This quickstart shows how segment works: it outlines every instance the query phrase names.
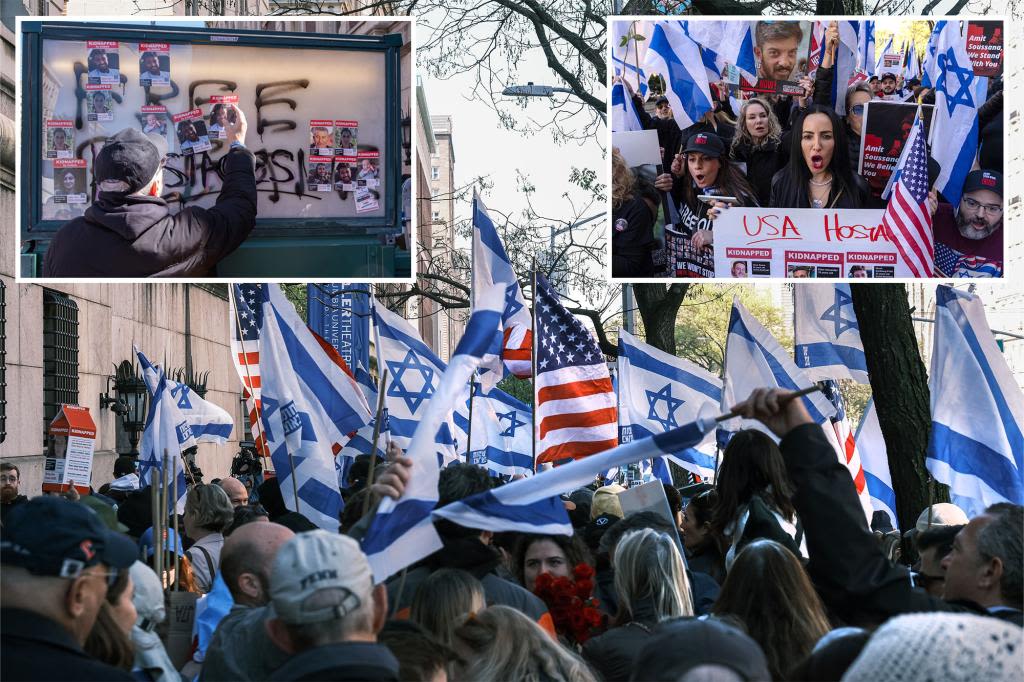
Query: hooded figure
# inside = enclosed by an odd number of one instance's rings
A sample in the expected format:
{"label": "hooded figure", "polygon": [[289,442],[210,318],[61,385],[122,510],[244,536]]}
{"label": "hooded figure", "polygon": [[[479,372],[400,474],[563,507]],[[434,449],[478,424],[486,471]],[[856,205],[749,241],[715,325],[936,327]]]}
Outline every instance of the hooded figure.
{"label": "hooded figure", "polygon": [[159,578],[153,570],[137,560],[130,569],[134,592],[132,600],[137,612],[137,620],[131,633],[135,651],[133,672],[139,671],[156,682],[179,682],[182,678],[171,661],[155,629],[166,617],[163,589]]}

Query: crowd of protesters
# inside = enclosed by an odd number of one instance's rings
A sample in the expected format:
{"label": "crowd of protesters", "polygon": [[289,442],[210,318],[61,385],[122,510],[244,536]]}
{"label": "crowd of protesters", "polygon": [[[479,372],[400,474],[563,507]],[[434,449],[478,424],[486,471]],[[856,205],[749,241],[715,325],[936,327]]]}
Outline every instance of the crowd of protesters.
{"label": "crowd of protesters", "polygon": [[[618,498],[624,487],[602,481],[561,496],[575,531],[572,537],[481,531],[436,521],[444,548],[377,585],[358,541],[371,519],[361,501],[402,495],[412,463],[392,446],[388,462],[360,457],[343,490],[350,518],[347,533],[319,530],[299,513],[286,510],[275,478],[256,486],[231,478],[189,488],[178,529],[164,534],[165,566],[155,566],[148,488],[130,489],[131,461],[119,460],[113,485],[75,500],[62,493],[29,498],[20,492],[20,472],[15,464],[3,463],[0,595],[2,602],[0,677],[6,680],[446,680],[878,680],[899,668],[901,680],[1023,679],[1024,507],[997,503],[972,520],[948,502],[927,508],[906,539],[914,549],[913,568],[894,560],[884,541],[892,527],[872,530],[864,516],[851,476],[799,400],[786,400],[784,391],[761,389],[738,407],[744,416],[760,420],[776,437],[752,430],[736,433],[723,454],[717,485],[664,486],[670,517],[650,511],[624,513]],[[195,640],[186,661],[174,661],[165,645],[171,584],[198,597]],[[440,471],[439,507],[502,484],[480,467],[459,463]]]}
{"label": "crowd of protesters", "polygon": [[[629,78],[616,78],[632,95],[633,107],[644,129],[657,131],[662,157],[661,168],[653,179],[634,172],[617,153],[613,153],[612,177],[613,233],[613,277],[714,277],[714,220],[731,206],[752,207],[839,209],[885,208],[887,202],[859,171],[864,107],[871,101],[935,103],[935,94],[916,80],[889,71],[845,86],[844,115],[838,115],[831,99],[836,72],[832,51],[840,36],[835,21],[825,30],[825,53],[812,78],[806,74],[807,62],[797,56],[804,34],[798,21],[762,21],[755,24],[754,36],[759,78],[800,84],[805,96],[757,94],[731,88],[724,82],[709,84],[714,108],[693,125],[681,130],[667,97],[654,95],[647,101],[634,92]],[[966,179],[959,205],[953,206],[936,190],[930,191],[928,205],[933,215],[937,272],[950,277],[999,277],[1003,272],[1002,77],[990,79],[987,101],[979,107],[979,151],[974,170]],[[888,156],[898,157],[905,137],[876,141]],[[664,196],[663,231],[655,230]],[[930,181],[937,177],[938,165],[929,163]],[[653,114],[646,109],[653,100]]]}

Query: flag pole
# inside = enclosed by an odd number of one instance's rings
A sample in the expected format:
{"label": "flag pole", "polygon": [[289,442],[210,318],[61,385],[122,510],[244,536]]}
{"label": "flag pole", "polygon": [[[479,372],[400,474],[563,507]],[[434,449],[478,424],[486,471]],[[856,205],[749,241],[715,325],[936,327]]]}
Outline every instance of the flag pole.
{"label": "flag pole", "polygon": [[471,465],[472,437],[473,411],[474,381],[476,374],[474,371],[469,380],[469,398],[468,405],[469,421],[467,431],[467,440],[466,463]]}
{"label": "flag pole", "polygon": [[[178,494],[178,479],[176,471],[172,478],[173,496],[175,506],[173,514],[173,526],[175,541],[173,554],[175,571],[174,574],[175,578],[171,588],[174,591],[179,591],[180,585],[178,579],[180,568],[180,558],[176,550],[179,528],[177,508]],[[183,461],[183,469],[185,468]]]}
{"label": "flag pole", "polygon": [[[159,510],[162,530],[160,539],[161,543],[161,558],[163,561],[163,545],[164,541],[163,536],[166,531],[168,486],[168,475],[167,470],[170,457],[165,447],[163,454],[163,464],[161,472],[161,477],[162,481],[160,489],[160,506]],[[171,587],[168,583],[167,587]],[[177,574],[174,578],[177,579]]]}
{"label": "flag pole", "polygon": [[[638,85],[635,93],[639,94],[642,86],[640,65],[639,62],[639,54],[638,43],[636,39],[636,28],[637,22],[633,21],[631,25],[631,33],[633,36],[633,43]],[[627,45],[627,59],[628,57],[628,43]]]}
{"label": "flag pole", "polygon": [[[243,333],[238,310],[237,300],[234,289],[236,285],[230,284],[230,290],[233,304],[232,306],[239,336],[239,343],[241,350],[242,361],[245,368],[248,385],[246,389],[252,398],[254,407],[260,427],[260,436],[255,443],[257,451],[263,457],[263,467],[265,472],[269,471],[265,443],[265,439],[260,408],[259,400],[255,397],[251,373],[250,372],[247,353],[244,346]],[[264,440],[264,446],[260,447],[260,438]]]}
{"label": "flag pole", "polygon": [[[802,389],[780,399],[780,407],[795,399],[817,392],[822,391],[823,387],[821,383],[817,383],[807,388]],[[735,409],[715,417],[714,421],[718,423],[740,416],[741,412]]]}
{"label": "flag pole", "polygon": [[299,498],[297,492],[297,479],[295,466],[293,453],[289,452],[288,454],[289,464],[291,472],[292,485],[294,498],[295,502],[296,512],[301,514]]}
{"label": "flag pole", "polygon": [[[368,470],[366,487],[369,488],[372,484],[373,480],[380,433],[383,415],[387,374],[387,368],[382,371],[378,386],[378,399],[370,460]],[[365,516],[369,512],[371,501],[371,496],[367,495],[364,500],[363,515]]]}
{"label": "flag pole", "polygon": [[154,553],[154,568],[160,577],[162,587],[166,582],[166,577],[163,569],[161,552],[162,542],[162,536],[159,531],[159,505],[158,486],[156,482],[157,472],[154,472],[151,467],[149,471],[149,481],[151,496],[151,522],[152,538]]}
{"label": "flag pole", "polygon": [[531,291],[532,299],[531,322],[532,331],[531,344],[531,382],[533,421],[531,437],[532,445],[533,469],[535,473],[537,469],[537,431],[539,427],[537,405],[537,353],[538,333],[536,321],[538,300],[537,289],[537,281],[536,258],[534,257],[531,264],[531,276],[532,280]]}

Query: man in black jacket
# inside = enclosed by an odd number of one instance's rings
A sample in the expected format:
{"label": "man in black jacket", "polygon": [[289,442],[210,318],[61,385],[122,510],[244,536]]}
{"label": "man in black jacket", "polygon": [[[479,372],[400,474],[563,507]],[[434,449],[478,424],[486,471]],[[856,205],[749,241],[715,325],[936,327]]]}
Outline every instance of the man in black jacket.
{"label": "man in black jacket", "polygon": [[131,129],[122,130],[109,138],[96,157],[93,167],[100,191],[98,200],[81,216],[63,225],[50,244],[44,260],[43,275],[47,277],[99,277],[198,276],[211,275],[217,263],[236,249],[248,236],[255,224],[257,199],[253,154],[243,146],[247,125],[243,112],[233,105],[224,105],[233,107],[238,115],[225,126],[230,151],[219,161],[224,183],[213,208],[188,207],[173,216],[161,195],[163,187],[163,165],[162,140]]}
{"label": "man in black jacket", "polygon": [[952,552],[942,561],[947,573],[943,600],[912,586],[906,568],[887,561],[868,527],[848,469],[838,461],[820,426],[813,422],[801,400],[785,400],[790,392],[773,389],[756,389],[747,400],[736,406],[742,416],[760,420],[781,438],[780,448],[796,492],[792,501],[803,524],[810,558],[807,569],[823,600],[835,614],[850,624],[872,626],[898,614],[927,611],[955,611],[985,614],[1022,625],[1022,568],[1024,561],[1022,546],[1024,507],[998,503],[970,521],[958,535]]}

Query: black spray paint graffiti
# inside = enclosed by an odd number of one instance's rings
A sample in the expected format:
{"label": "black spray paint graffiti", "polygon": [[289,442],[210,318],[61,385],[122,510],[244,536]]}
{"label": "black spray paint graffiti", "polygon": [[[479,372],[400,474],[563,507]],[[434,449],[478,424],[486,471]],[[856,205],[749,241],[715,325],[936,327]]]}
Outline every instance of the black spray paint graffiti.
{"label": "black spray paint graffiti", "polygon": [[257,118],[257,132],[262,141],[264,132],[268,126],[274,126],[273,130],[293,130],[297,127],[295,121],[287,119],[272,120],[264,119],[262,115],[263,107],[275,104],[287,104],[293,112],[297,107],[297,103],[294,99],[278,97],[269,99],[263,97],[265,91],[273,89],[275,96],[291,90],[308,88],[310,82],[306,79],[296,79],[298,80],[280,81],[261,84],[257,84],[255,91],[256,97],[255,103]]}

